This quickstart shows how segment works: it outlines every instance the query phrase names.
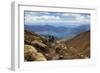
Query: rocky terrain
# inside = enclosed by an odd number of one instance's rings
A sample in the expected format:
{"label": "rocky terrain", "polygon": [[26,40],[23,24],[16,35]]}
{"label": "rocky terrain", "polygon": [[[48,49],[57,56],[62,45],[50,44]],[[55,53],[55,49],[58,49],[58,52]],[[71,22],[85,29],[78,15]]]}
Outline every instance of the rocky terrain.
{"label": "rocky terrain", "polygon": [[83,32],[71,39],[67,40],[60,40],[48,39],[45,37],[39,35],[33,32],[31,32],[27,30],[25,30],[24,33],[24,60],[27,61],[40,61],[53,60],[74,59],[85,59],[90,58],[90,31]]}

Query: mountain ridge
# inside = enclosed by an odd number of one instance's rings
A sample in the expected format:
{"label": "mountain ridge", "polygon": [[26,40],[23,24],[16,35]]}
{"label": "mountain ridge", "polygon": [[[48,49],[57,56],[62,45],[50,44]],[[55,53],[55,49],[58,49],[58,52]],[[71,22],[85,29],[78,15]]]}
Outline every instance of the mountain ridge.
{"label": "mountain ridge", "polygon": [[90,30],[90,26],[86,25],[79,26],[75,27],[77,26],[73,27],[75,26],[72,27],[68,26],[70,27],[66,27],[62,26],[64,27],[59,26],[61,27],[56,27],[49,25],[30,25],[32,26],[28,25],[26,25],[25,24],[24,29],[27,29],[33,32],[36,32],[37,34],[44,35],[50,35],[50,34],[54,36],[59,38],[63,38],[67,36],[69,37],[70,36],[76,35],[80,33],[80,32],[84,32]]}

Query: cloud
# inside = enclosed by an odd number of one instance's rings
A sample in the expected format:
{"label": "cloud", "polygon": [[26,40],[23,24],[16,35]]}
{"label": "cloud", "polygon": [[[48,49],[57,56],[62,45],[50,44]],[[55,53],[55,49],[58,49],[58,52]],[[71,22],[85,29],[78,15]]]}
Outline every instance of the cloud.
{"label": "cloud", "polygon": [[47,16],[49,15],[38,16],[26,15],[25,18],[25,23],[34,23],[47,22],[53,22],[61,19],[60,18],[59,16]]}
{"label": "cloud", "polygon": [[73,24],[77,25],[86,24],[90,24],[90,15],[88,14],[84,14],[76,13],[78,14],[70,13],[59,13],[59,15],[56,11],[55,13],[53,12],[25,12],[25,18],[24,16],[25,20],[25,24],[29,24],[40,23],[60,23]]}
{"label": "cloud", "polygon": [[70,18],[73,18],[71,19],[67,22],[74,23],[87,24],[91,23],[90,22],[90,15],[85,14],[87,15],[83,14],[85,15],[80,14],[76,13],[78,14],[64,14],[62,15]]}
{"label": "cloud", "polygon": [[[76,21],[81,24],[89,24],[90,22],[90,15],[82,15],[80,14],[76,16]],[[88,17],[88,18],[87,19],[87,17]]]}

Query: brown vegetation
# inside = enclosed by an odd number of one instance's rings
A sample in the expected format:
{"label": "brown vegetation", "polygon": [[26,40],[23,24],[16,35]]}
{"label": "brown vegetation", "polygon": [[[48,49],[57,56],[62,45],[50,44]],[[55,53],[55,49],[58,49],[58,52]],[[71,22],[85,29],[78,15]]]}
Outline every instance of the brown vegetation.
{"label": "brown vegetation", "polygon": [[40,36],[41,35],[36,34],[36,33],[25,30],[24,33],[24,57],[25,61],[39,61],[54,60],[69,59],[81,59],[90,58],[90,31],[84,32],[67,41],[65,40],[61,41],[63,40],[50,41],[45,38]]}

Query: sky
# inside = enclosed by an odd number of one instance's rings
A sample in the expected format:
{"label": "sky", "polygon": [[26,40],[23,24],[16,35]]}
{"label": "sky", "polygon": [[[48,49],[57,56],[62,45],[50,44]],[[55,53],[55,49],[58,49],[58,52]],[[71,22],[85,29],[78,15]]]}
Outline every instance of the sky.
{"label": "sky", "polygon": [[55,25],[59,23],[66,25],[85,25],[90,24],[90,14],[86,13],[69,13],[65,12],[67,13],[63,12],[46,12],[40,11],[42,12],[36,11],[24,11],[24,21],[25,25],[40,25],[41,22],[41,25],[47,25],[44,23],[51,23],[48,25],[54,25],[55,23]]}

